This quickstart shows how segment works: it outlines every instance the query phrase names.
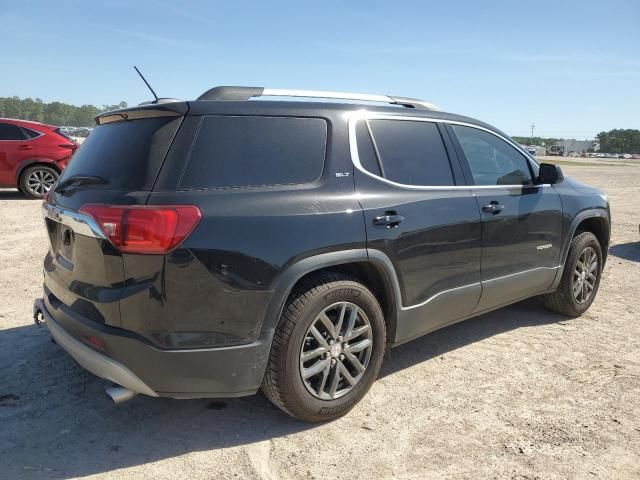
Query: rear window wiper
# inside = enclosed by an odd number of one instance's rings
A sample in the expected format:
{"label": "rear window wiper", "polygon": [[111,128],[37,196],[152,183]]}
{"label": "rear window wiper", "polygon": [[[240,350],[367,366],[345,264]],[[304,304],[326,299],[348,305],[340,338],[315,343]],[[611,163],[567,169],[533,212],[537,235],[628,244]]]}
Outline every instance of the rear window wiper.
{"label": "rear window wiper", "polygon": [[105,184],[109,183],[107,179],[103,177],[99,176],[86,175],[78,174],[71,177],[62,181],[55,187],[54,191],[58,193],[64,193],[67,188],[71,186],[80,186],[96,184]]}

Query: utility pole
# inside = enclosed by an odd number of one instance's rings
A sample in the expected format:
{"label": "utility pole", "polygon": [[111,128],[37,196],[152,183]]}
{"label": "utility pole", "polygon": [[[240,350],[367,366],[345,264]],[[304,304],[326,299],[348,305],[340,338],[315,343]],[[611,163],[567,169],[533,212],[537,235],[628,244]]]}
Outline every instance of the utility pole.
{"label": "utility pole", "polygon": [[531,143],[533,146],[533,140],[535,125],[532,124],[531,127]]}

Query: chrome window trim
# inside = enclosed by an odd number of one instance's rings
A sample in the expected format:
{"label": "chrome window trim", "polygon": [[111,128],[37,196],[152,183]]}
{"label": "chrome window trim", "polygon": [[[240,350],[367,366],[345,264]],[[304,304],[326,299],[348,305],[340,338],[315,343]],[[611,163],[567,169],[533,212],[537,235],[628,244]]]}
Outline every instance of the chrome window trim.
{"label": "chrome window trim", "polygon": [[[352,163],[358,170],[367,175],[378,180],[397,187],[414,190],[441,190],[464,189],[470,190],[477,189],[512,189],[517,188],[521,189],[528,188],[550,187],[550,184],[532,185],[461,185],[442,186],[412,185],[399,183],[376,175],[366,170],[361,164],[358,152],[356,134],[356,126],[358,121],[381,120],[420,121],[420,122],[443,123],[465,126],[478,129],[489,133],[499,138],[516,149],[518,152],[523,153],[523,151],[516,143],[489,129],[476,125],[470,123],[445,119],[426,117],[417,117],[401,115],[376,113],[369,112],[365,110],[361,110],[351,114],[348,118],[348,127],[349,145]],[[530,161],[529,155],[524,155],[526,160]]]}
{"label": "chrome window trim", "polygon": [[45,219],[48,218],[56,222],[70,227],[74,233],[103,240],[108,240],[93,217],[89,215],[55,206],[47,203],[43,203],[42,208],[42,214]]}

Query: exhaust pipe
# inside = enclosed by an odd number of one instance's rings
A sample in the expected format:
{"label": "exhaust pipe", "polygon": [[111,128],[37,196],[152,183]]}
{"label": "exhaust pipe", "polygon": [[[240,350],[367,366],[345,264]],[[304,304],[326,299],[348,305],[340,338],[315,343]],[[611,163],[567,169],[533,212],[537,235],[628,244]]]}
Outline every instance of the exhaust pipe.
{"label": "exhaust pipe", "polygon": [[126,388],[119,386],[112,386],[114,387],[107,388],[106,392],[111,398],[115,404],[120,404],[129,400],[138,394]]}
{"label": "exhaust pipe", "polygon": [[42,310],[43,300],[42,298],[38,298],[34,301],[33,312],[33,319],[35,324],[39,326],[43,324],[45,320]]}

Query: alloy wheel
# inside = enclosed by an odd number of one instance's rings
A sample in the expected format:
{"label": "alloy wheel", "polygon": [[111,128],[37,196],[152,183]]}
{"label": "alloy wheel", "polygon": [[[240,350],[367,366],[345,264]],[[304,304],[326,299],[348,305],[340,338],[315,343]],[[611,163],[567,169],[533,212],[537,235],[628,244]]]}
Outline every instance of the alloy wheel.
{"label": "alloy wheel", "polygon": [[352,390],[362,378],[370,361],[373,344],[373,336],[370,322],[364,311],[355,304],[348,302],[338,302],[327,307],[315,318],[306,332],[300,353],[300,372],[306,388],[313,396],[322,400],[331,400],[339,398]]}
{"label": "alloy wheel", "polygon": [[41,196],[48,192],[53,185],[55,183],[56,179],[52,173],[46,170],[35,170],[27,177],[27,186],[31,193],[38,196]]}
{"label": "alloy wheel", "polygon": [[595,250],[591,247],[586,247],[581,253],[577,263],[573,274],[572,289],[575,300],[581,304],[589,300],[595,288],[598,272],[598,260]]}

